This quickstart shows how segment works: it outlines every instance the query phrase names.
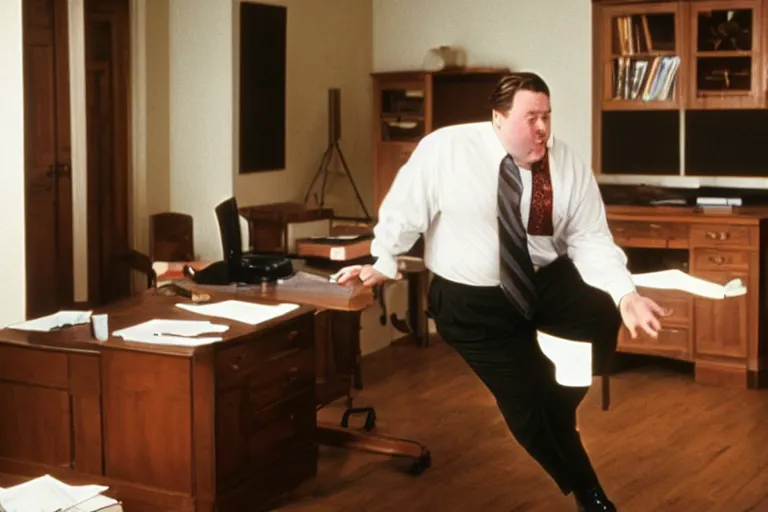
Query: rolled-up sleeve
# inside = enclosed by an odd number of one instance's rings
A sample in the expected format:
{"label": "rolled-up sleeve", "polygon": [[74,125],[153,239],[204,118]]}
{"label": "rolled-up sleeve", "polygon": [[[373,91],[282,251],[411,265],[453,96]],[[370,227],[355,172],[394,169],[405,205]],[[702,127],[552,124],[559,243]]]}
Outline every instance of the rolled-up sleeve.
{"label": "rolled-up sleeve", "polygon": [[374,237],[371,247],[371,255],[376,258],[373,268],[393,280],[397,275],[397,257],[411,249],[421,234],[426,232],[436,213],[435,181],[434,177],[437,159],[439,158],[439,149],[437,141],[428,136],[420,141],[408,160],[398,171],[388,192],[383,200],[378,213],[378,221],[373,231]]}
{"label": "rolled-up sleeve", "polygon": [[617,306],[623,296],[636,290],[627,266],[627,258],[625,253],[615,242],[608,226],[605,208],[597,183],[591,171],[585,164],[577,170],[576,180],[569,203],[569,219],[566,229],[566,239],[568,255],[587,284],[607,292]]}

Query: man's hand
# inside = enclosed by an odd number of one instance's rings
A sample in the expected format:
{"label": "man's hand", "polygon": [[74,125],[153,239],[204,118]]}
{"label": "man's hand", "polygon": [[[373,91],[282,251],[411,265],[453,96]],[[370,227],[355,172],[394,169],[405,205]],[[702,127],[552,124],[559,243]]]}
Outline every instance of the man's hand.
{"label": "man's hand", "polygon": [[673,311],[662,307],[652,300],[642,296],[636,292],[631,292],[622,298],[619,306],[622,319],[625,325],[628,329],[633,339],[637,337],[637,329],[641,327],[650,337],[657,338],[661,325],[657,316],[669,316]]}
{"label": "man's hand", "polygon": [[[359,279],[365,287],[371,287],[385,282],[390,279],[383,274],[374,269],[372,265],[368,264],[364,265],[355,265],[343,268],[336,275],[336,282],[341,285],[349,284],[355,279]],[[402,277],[399,272],[397,276],[398,279]]]}

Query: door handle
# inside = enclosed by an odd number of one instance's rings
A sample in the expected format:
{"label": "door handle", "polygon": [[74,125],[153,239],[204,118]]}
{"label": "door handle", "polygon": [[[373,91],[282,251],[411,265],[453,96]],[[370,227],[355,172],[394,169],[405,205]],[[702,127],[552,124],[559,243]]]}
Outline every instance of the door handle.
{"label": "door handle", "polygon": [[56,176],[59,178],[71,178],[71,168],[69,164],[56,164]]}

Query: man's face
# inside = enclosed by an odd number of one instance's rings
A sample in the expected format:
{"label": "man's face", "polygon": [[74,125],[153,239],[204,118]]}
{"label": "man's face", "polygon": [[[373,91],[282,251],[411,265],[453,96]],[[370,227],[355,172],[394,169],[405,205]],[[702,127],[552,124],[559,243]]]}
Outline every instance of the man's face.
{"label": "man's face", "polygon": [[506,150],[514,159],[518,165],[530,169],[533,164],[543,158],[546,152],[551,129],[550,120],[551,110],[549,98],[546,94],[525,90],[519,90],[515,95],[512,108],[505,112],[494,111],[494,123],[502,143]]}

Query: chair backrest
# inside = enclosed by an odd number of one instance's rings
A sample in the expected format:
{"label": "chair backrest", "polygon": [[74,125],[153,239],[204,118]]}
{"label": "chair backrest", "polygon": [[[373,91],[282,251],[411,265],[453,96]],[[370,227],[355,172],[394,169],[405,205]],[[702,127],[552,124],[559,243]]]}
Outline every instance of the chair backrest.
{"label": "chair backrest", "polygon": [[229,262],[239,262],[242,256],[242,241],[239,217],[239,212],[236,199],[232,197],[218,204],[215,209],[220,235],[222,247],[222,260]]}
{"label": "chair backrest", "polygon": [[154,261],[195,261],[193,229],[193,219],[191,215],[173,212],[165,212],[150,215],[150,231],[149,256]]}

